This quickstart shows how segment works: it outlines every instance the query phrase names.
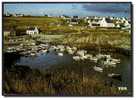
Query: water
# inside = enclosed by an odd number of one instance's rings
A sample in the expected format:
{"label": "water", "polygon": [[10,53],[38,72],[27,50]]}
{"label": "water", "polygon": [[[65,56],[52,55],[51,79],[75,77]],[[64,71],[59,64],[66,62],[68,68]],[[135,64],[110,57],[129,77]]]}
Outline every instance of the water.
{"label": "water", "polygon": [[[37,68],[42,70],[43,69],[52,68],[58,66],[76,66],[77,68],[81,68],[81,67],[83,68],[88,67],[88,69],[86,69],[86,71],[91,69],[92,72],[88,72],[93,74],[92,75],[96,73],[93,69],[94,63],[89,61],[78,61],[80,62],[75,61],[72,59],[72,55],[68,54],[64,52],[64,55],[62,56],[58,56],[57,52],[53,51],[50,51],[52,52],[41,54],[36,55],[38,56],[31,56],[27,57],[23,56],[18,59],[15,64],[20,65],[26,65],[31,67],[32,68]],[[115,85],[127,87],[130,93],[132,92],[132,76],[131,76],[132,74],[131,69],[132,71],[131,66],[132,68],[131,63],[131,58],[123,55],[117,54],[110,54],[115,58],[119,58],[121,61],[121,63],[116,66],[118,67],[114,68],[110,68],[106,69],[106,71],[102,73],[106,75],[105,76],[110,73],[116,73],[121,74],[122,81],[121,79],[121,81],[115,80],[116,83],[119,83]],[[80,69],[83,70],[85,69]]]}
{"label": "water", "polygon": [[26,65],[31,67],[32,68],[44,69],[48,68],[52,66],[52,67],[57,65],[59,64],[63,65],[61,64],[66,65],[71,64],[73,62],[72,55],[69,55],[65,53],[63,56],[58,56],[58,54],[56,52],[52,51],[51,52],[42,54],[38,54],[37,56],[23,57],[20,58],[20,60],[18,60],[16,64],[19,65]]}

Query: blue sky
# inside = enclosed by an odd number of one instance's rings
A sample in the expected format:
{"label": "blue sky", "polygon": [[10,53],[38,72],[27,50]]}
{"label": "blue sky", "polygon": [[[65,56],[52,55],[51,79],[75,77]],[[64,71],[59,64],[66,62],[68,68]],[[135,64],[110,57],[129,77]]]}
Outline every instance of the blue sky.
{"label": "blue sky", "polygon": [[131,8],[129,7],[131,7],[130,3],[13,3],[11,4],[4,4],[4,13],[8,12],[11,13],[20,13],[32,15],[42,15],[47,14],[55,16],[66,14],[64,15],[74,16],[72,15],[85,16],[108,16],[125,17],[130,17],[131,11],[130,12]]}

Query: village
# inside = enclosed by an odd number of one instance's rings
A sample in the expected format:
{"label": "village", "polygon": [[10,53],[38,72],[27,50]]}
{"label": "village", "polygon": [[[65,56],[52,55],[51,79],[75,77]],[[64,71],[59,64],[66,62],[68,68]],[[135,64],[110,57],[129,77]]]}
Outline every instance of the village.
{"label": "village", "polygon": [[[108,16],[104,17],[92,16],[83,17],[75,16],[64,16],[66,15],[61,16],[53,17],[55,16],[50,16],[46,15],[45,17],[47,17],[51,19],[52,18],[58,18],[63,20],[63,22],[59,22],[57,23],[53,22],[49,24],[52,25],[56,25],[56,27],[61,27],[59,26],[67,25],[69,27],[80,26],[78,25],[82,26],[81,29],[84,28],[111,28],[115,29],[128,30],[130,32],[131,27],[131,23],[130,19],[129,19],[122,17],[121,18],[117,17],[112,17]],[[26,26],[25,30],[23,30],[24,35],[25,34],[31,35],[38,34],[40,33],[38,29],[39,28],[40,30],[40,26],[36,26],[32,25],[33,26]],[[4,15],[7,17],[13,17],[17,18],[22,17],[26,18],[25,17],[23,14],[16,14],[11,16],[8,14]],[[15,30],[13,29],[8,30],[10,29],[6,30],[4,30],[4,36],[11,34],[11,32],[15,32]],[[17,34],[19,34],[23,33],[21,31],[18,32],[21,32]]]}
{"label": "village", "polygon": [[[47,53],[53,50],[55,50],[56,51],[58,56],[63,56],[64,52],[66,52],[69,54],[73,55],[73,59],[76,61],[86,60],[91,59],[89,60],[96,62],[94,63],[98,63],[99,60],[106,59],[100,63],[103,64],[100,66],[109,66],[116,67],[116,63],[120,63],[120,59],[115,59],[110,56],[111,55],[106,55],[100,54],[100,53],[95,56],[88,54],[86,50],[79,48],[75,46],[71,46],[67,44],[63,44],[57,43],[57,44],[48,40],[48,36],[46,39],[42,37],[46,36],[46,34],[44,35],[39,35],[43,32],[40,32],[40,30],[38,26],[27,26],[26,30],[25,30],[24,34],[20,35],[19,34],[21,33],[17,33],[15,30],[9,31],[5,31],[4,29],[4,37],[11,36],[11,38],[8,38],[8,40],[5,40],[5,44],[9,45],[12,44],[12,45],[16,44],[16,45],[11,47],[9,46],[6,48],[3,49],[5,50],[4,52],[12,53],[13,52],[19,52],[21,55],[26,56],[38,56],[36,55],[43,53],[41,54]],[[65,24],[69,26],[66,26],[72,28],[74,27],[80,23],[81,26],[80,27],[82,30],[89,29],[87,28],[92,29],[103,28],[107,30],[114,29],[118,29],[130,32],[131,26],[130,21],[124,18],[105,17],[98,17],[94,16],[88,17],[80,18],[77,16],[70,17],[66,16],[59,16],[59,19],[63,19],[67,24]],[[95,66],[94,69],[95,70],[99,72],[103,72],[103,67],[99,67]],[[108,76],[112,77],[116,76],[113,72],[111,75]],[[13,16],[18,18],[21,17],[19,13],[18,15],[20,16]],[[79,22],[82,18],[83,20],[82,24]],[[59,24],[55,27],[59,27],[62,25],[60,24]],[[22,35],[26,35],[22,39],[22,37],[20,39],[20,36],[24,36]],[[54,39],[50,39],[52,40],[56,40],[56,38]],[[15,37],[14,40],[12,37]],[[117,74],[119,77],[121,76]],[[10,17],[8,16],[7,16],[5,17]],[[86,24],[85,25],[85,26],[82,25]],[[55,37],[57,36],[55,35],[54,35]],[[28,38],[29,36],[29,39],[26,39]],[[14,35],[12,34],[15,33]],[[38,40],[37,38],[38,36]]]}
{"label": "village", "polygon": [[[99,17],[95,16],[85,17],[74,16],[70,17],[68,16],[48,17],[46,14],[46,17],[30,17],[20,16],[20,14],[16,14],[16,16],[10,16],[6,15],[6,17],[4,17],[5,20],[14,21],[14,23],[13,25],[7,24],[5,22],[5,26],[8,26],[3,29],[4,35],[4,39],[9,40],[5,42],[13,43],[18,41],[16,39],[15,41],[12,37],[16,38],[23,37],[28,37],[25,35],[29,35],[27,36],[33,38],[39,38],[36,40],[43,42],[50,42],[53,40],[57,40],[56,37],[63,37],[73,34],[80,34],[82,35],[87,34],[91,35],[92,33],[96,35],[97,34],[101,32],[105,33],[104,34],[109,31],[109,35],[111,35],[110,33],[125,33],[122,35],[128,34],[128,36],[131,32],[131,22],[130,20],[123,17],[122,18],[114,17]],[[25,26],[25,22],[24,24],[19,24],[24,22],[23,21],[23,20],[24,20],[30,19],[30,24],[33,23],[30,26],[28,21]],[[41,24],[40,21],[40,19],[45,19],[45,24],[43,21]],[[49,40],[48,36],[54,37],[56,39],[52,39],[52,38]],[[48,20],[53,20],[50,22],[46,22],[46,18]],[[32,22],[31,21],[32,20],[36,19],[35,23]],[[37,21],[41,25],[36,24]],[[17,18],[20,21],[16,21]],[[60,38],[60,40],[63,39],[61,38]],[[9,39],[5,39],[7,38],[9,38]],[[47,35],[47,39],[46,37]],[[59,41],[61,42],[63,41]],[[108,40],[107,42],[109,42]],[[128,46],[127,48],[129,48]],[[62,35],[64,36],[61,36]]]}
{"label": "village", "polygon": [[[132,78],[131,74],[132,58],[132,40],[132,20],[130,12],[130,4],[124,4],[124,6],[115,4],[109,4],[105,5],[101,4],[75,4],[71,3],[65,4],[59,4],[55,3],[51,4],[39,4],[41,3],[33,4],[29,4],[5,4],[2,18],[3,22],[2,24],[3,26],[2,33],[3,31],[3,71],[4,75],[3,88],[3,94],[6,95],[11,94],[20,95],[57,96],[114,96],[114,95],[118,96],[123,95],[127,96],[132,94]],[[116,10],[111,10],[114,8]]]}

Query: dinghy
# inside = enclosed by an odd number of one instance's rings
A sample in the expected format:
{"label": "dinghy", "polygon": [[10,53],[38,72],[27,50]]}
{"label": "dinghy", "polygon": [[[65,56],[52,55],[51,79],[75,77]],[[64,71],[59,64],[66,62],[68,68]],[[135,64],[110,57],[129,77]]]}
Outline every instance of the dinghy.
{"label": "dinghy", "polygon": [[93,67],[94,70],[98,72],[103,72],[103,68],[99,67],[95,67],[97,66]]}

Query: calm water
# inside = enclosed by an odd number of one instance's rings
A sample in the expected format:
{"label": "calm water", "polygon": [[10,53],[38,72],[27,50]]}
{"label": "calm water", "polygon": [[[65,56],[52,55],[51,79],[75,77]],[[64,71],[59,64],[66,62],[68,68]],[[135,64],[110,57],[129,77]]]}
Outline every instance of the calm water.
{"label": "calm water", "polygon": [[[80,68],[80,67],[84,66],[89,67],[93,65],[93,63],[88,61],[83,61],[77,62],[72,59],[72,55],[70,55],[66,53],[65,52],[63,56],[58,56],[57,53],[58,52],[52,51],[51,52],[42,54],[38,54],[37,56],[24,57],[24,56],[22,57],[18,60],[16,62],[17,65],[26,65],[31,67],[32,68],[45,69],[55,67],[60,65],[67,66],[75,66]],[[112,57],[121,59],[121,63],[117,65],[117,67],[116,68],[112,68],[108,70],[105,73],[103,72],[104,75],[106,73],[107,76],[107,73],[116,73],[121,74],[121,76],[122,80],[117,85],[121,86],[125,86],[128,87],[128,88],[131,93],[132,86],[131,88],[132,84],[132,78],[131,74],[132,76],[131,67],[132,67],[131,64],[131,57],[129,57],[122,55],[117,54],[113,54]],[[93,69],[94,73],[96,72]]]}

